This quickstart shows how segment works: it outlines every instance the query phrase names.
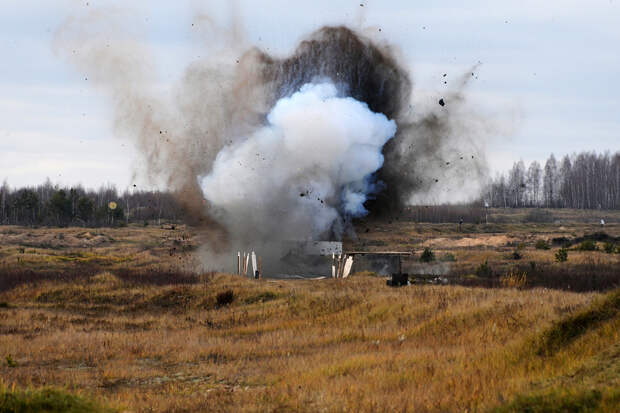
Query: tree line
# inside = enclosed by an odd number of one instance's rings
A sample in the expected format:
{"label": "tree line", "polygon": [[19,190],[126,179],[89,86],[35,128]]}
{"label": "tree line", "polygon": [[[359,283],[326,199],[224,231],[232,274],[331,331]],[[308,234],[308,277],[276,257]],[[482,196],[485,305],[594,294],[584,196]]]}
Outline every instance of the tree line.
{"label": "tree line", "polygon": [[[583,152],[565,156],[558,162],[552,153],[543,165],[536,161],[531,162],[527,167],[523,161],[515,162],[509,172],[498,175],[490,181],[481,195],[482,199],[457,210],[453,206],[444,208],[414,206],[402,212],[419,221],[441,221],[449,218],[453,220],[467,219],[469,215],[482,216],[482,209],[472,210],[487,203],[489,207],[532,207],[594,209],[620,209],[620,154]],[[10,188],[6,181],[0,187],[0,225],[104,226],[167,221],[182,221],[186,218],[184,210],[172,193],[160,191],[146,191],[135,188],[121,193],[112,185],[103,186],[96,190],[86,189],[81,186],[65,187],[53,185],[49,179],[41,185],[18,188]],[[109,208],[112,201],[116,204],[116,209]]]}
{"label": "tree line", "polygon": [[620,151],[613,154],[607,152],[599,154],[590,151],[565,156],[558,162],[552,153],[543,166],[537,161],[531,162],[527,167],[522,160],[515,163],[508,173],[499,175],[490,182],[482,198],[492,207],[536,207],[590,209],[620,209]]}
{"label": "tree line", "polygon": [[121,193],[112,185],[102,186],[98,190],[86,189],[81,186],[65,187],[53,185],[49,179],[44,184],[20,188],[10,188],[6,181],[0,187],[0,225],[38,225],[61,226],[77,225],[82,226],[100,226],[125,225],[131,222],[146,223],[153,221],[175,221],[183,218],[183,209],[170,193],[159,191],[128,190]]}

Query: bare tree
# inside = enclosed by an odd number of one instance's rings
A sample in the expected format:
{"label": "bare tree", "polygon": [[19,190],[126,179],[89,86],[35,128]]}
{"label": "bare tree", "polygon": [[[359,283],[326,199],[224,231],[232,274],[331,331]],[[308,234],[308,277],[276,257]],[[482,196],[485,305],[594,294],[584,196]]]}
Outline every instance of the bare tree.
{"label": "bare tree", "polygon": [[556,195],[558,177],[557,164],[556,159],[552,153],[546,162],[544,170],[543,186],[544,196],[544,204],[548,207],[552,207],[556,205],[557,193]]}
{"label": "bare tree", "polygon": [[529,198],[529,204],[532,206],[540,206],[540,191],[542,171],[540,164],[536,161],[533,161],[530,165],[527,172],[527,186]]}

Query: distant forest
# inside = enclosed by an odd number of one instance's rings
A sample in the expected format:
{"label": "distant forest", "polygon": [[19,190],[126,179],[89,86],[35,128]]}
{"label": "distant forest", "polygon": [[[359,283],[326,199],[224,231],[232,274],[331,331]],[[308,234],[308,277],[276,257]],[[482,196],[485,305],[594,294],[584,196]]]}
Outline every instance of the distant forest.
{"label": "distant forest", "polygon": [[[183,210],[172,194],[166,192],[133,190],[119,193],[114,186],[103,186],[96,190],[87,190],[80,186],[72,187],[61,187],[53,185],[49,179],[44,184],[31,187],[11,189],[6,182],[0,187],[0,225],[99,226],[122,226],[132,222],[142,223],[183,220]],[[109,208],[112,201],[116,204],[114,209]]]}
{"label": "distant forest", "polygon": [[497,176],[489,185],[483,198],[492,207],[535,207],[589,209],[620,209],[620,152],[598,154],[590,152],[584,152],[565,157],[558,162],[553,154],[547,159],[543,167],[536,161],[531,162],[527,168],[523,161],[516,162],[508,173]]}
{"label": "distant forest", "polygon": [[[564,157],[559,163],[552,154],[546,161],[544,167],[535,161],[526,166],[523,161],[516,162],[508,173],[499,175],[490,181],[480,200],[472,204],[448,208],[449,212],[444,208],[422,209],[413,206],[407,210],[418,220],[433,222],[458,221],[459,217],[474,221],[484,214],[477,210],[467,211],[473,207],[479,208],[486,202],[492,208],[533,208],[620,209],[620,152],[599,154],[586,152]],[[72,187],[60,187],[49,180],[38,186],[11,189],[5,181],[0,188],[0,225],[99,226],[121,226],[130,223],[147,224],[151,222],[184,221],[184,210],[171,193],[158,191],[142,191],[136,189],[119,193],[114,186],[103,186],[96,190],[87,190],[80,186]],[[109,207],[111,201],[116,204],[115,210]]]}

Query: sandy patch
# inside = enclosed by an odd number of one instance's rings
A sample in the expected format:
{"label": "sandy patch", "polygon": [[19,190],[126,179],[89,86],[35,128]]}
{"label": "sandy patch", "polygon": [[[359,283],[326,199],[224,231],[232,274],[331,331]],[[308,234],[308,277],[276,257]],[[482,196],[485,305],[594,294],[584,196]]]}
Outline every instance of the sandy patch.
{"label": "sandy patch", "polygon": [[422,245],[424,246],[440,248],[461,248],[485,246],[488,247],[497,247],[504,246],[512,242],[517,242],[518,238],[506,236],[507,235],[482,235],[477,237],[465,237],[456,239],[450,238],[436,238],[425,241]]}

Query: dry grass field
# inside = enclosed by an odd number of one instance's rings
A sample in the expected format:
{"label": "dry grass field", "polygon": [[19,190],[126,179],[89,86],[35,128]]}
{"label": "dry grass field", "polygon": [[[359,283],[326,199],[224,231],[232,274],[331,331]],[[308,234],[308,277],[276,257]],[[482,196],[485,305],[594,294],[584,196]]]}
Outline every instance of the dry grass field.
{"label": "dry grass field", "polygon": [[[361,222],[358,229],[359,239],[346,241],[349,248],[408,250],[416,254],[408,265],[414,272],[422,267],[415,261],[424,247],[431,247],[443,269],[450,284],[442,286],[424,282],[400,288],[387,288],[384,278],[357,273],[345,280],[251,280],[224,274],[194,272],[197,235],[192,228],[129,227],[112,229],[0,227],[0,413],[59,403],[79,411],[184,412],[256,412],[529,411],[618,411],[620,404],[620,253],[605,253],[603,242],[596,241],[597,251],[579,251],[579,237],[602,230],[575,212],[553,224],[520,223],[518,216],[485,225],[422,224],[411,221]],[[560,246],[550,241],[562,237],[576,242],[568,247],[568,262],[556,263],[554,258]],[[606,235],[620,237],[619,214],[607,218]],[[493,269],[492,274],[475,273],[484,261]],[[538,239],[550,240],[549,250],[534,248]],[[607,274],[590,282],[574,281],[601,273]],[[516,249],[522,258],[510,257]],[[454,259],[441,261],[449,253]]]}

